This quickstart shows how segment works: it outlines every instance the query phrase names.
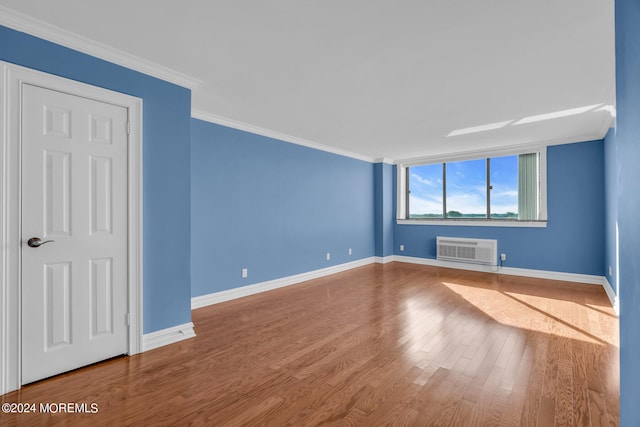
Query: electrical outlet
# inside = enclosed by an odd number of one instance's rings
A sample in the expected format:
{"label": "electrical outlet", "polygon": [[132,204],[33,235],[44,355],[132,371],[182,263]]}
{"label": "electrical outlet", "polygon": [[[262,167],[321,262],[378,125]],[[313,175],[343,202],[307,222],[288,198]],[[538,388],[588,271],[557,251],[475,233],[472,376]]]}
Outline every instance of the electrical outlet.
{"label": "electrical outlet", "polygon": [[352,250],[350,247],[348,250],[348,255],[352,255]]}
{"label": "electrical outlet", "polygon": [[612,266],[609,266],[609,276],[613,277],[611,276],[613,276]]}
{"label": "electrical outlet", "polygon": [[326,259],[327,261],[330,260],[331,256],[330,253],[327,253],[326,255]]}
{"label": "electrical outlet", "polygon": [[242,270],[241,277],[243,278],[247,278],[248,274],[248,270],[247,268],[243,268]]}
{"label": "electrical outlet", "polygon": [[502,253],[500,256],[501,261],[503,262],[507,260],[507,256],[506,253]]}
{"label": "electrical outlet", "polygon": [[400,251],[404,251],[404,245],[400,245]]}

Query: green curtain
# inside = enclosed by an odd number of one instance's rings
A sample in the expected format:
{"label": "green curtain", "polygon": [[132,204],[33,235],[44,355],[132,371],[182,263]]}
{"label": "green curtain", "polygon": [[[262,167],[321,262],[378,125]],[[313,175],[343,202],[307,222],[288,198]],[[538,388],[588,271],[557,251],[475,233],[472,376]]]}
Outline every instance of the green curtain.
{"label": "green curtain", "polygon": [[539,205],[538,200],[539,188],[538,173],[538,153],[531,153],[529,154],[518,155],[518,214],[519,220],[538,220]]}

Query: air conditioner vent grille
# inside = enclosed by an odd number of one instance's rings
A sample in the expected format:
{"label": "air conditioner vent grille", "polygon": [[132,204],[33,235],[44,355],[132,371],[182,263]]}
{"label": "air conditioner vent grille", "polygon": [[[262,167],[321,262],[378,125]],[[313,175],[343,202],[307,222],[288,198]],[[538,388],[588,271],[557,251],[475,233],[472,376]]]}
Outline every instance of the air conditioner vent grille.
{"label": "air conditioner vent grille", "polygon": [[482,264],[495,265],[497,260],[497,240],[437,237],[437,259],[446,260],[470,262]]}

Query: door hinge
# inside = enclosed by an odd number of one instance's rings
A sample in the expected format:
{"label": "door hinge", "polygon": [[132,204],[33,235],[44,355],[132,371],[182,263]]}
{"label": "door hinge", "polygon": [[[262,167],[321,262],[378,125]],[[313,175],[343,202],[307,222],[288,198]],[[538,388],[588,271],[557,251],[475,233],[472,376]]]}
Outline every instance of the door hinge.
{"label": "door hinge", "polygon": [[131,127],[130,122],[127,122],[127,134],[130,135],[131,131]]}
{"label": "door hinge", "polygon": [[126,325],[129,326],[131,325],[131,313],[127,313],[126,316]]}

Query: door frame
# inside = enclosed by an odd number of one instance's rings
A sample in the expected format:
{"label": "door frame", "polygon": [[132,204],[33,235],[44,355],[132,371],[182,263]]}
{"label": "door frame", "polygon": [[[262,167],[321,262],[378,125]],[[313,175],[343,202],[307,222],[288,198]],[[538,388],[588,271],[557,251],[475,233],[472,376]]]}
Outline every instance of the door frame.
{"label": "door frame", "polygon": [[29,84],[128,108],[129,131],[128,154],[128,218],[128,311],[130,315],[128,353],[132,355],[141,352],[142,346],[142,184],[142,99],[0,61],[0,243],[1,247],[0,270],[0,379],[0,395],[21,388],[21,255],[22,243],[21,156],[22,138],[21,133],[22,85]]}

